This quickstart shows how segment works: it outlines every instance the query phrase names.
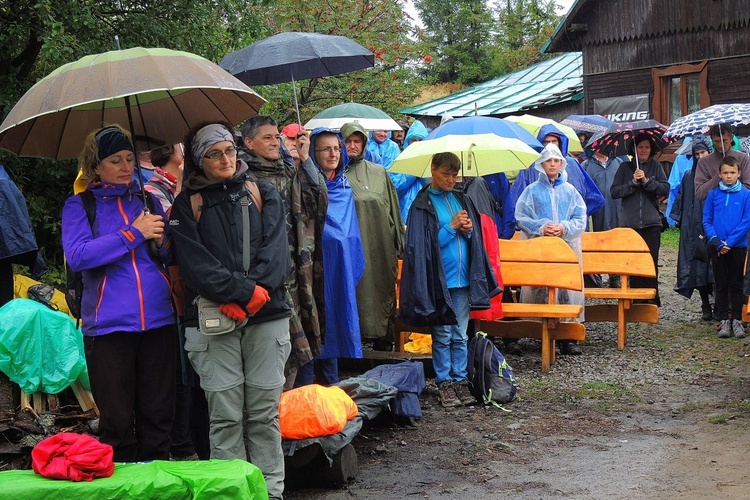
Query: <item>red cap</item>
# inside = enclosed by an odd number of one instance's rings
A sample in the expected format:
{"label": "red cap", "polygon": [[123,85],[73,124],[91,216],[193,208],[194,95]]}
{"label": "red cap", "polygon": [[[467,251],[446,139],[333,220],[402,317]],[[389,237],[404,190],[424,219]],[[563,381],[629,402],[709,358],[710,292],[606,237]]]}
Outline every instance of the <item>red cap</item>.
{"label": "red cap", "polygon": [[296,138],[300,135],[306,133],[306,130],[297,123],[292,123],[282,128],[281,133],[285,136],[291,138]]}

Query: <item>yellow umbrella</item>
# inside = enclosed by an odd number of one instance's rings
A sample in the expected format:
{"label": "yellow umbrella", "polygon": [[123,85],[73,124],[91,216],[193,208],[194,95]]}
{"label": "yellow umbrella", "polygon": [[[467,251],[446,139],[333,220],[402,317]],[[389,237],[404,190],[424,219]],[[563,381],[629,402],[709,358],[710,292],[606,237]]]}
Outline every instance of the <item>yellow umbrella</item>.
{"label": "yellow umbrella", "polygon": [[553,125],[561,131],[569,140],[568,150],[572,152],[578,152],[583,151],[583,147],[580,142],[577,133],[570,127],[550,119],[538,117],[533,115],[525,114],[518,116],[507,116],[505,119],[516,123],[537,137],[541,128],[545,125]]}
{"label": "yellow umbrella", "polygon": [[392,173],[403,173],[425,178],[431,177],[431,159],[434,154],[444,152],[452,152],[461,159],[462,167],[461,175],[468,177],[482,176],[505,171],[509,178],[514,178],[520,170],[525,169],[540,157],[538,153],[519,139],[502,137],[489,133],[487,134],[461,135],[448,135],[438,138],[412,143],[398,156],[389,170]]}

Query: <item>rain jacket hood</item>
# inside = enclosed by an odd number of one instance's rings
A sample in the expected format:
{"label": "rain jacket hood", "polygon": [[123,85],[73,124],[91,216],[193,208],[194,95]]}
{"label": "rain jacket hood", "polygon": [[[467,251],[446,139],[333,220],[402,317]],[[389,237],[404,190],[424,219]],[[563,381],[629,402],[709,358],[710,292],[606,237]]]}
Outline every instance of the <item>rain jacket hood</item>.
{"label": "rain jacket hood", "polygon": [[418,138],[424,140],[427,136],[429,134],[429,130],[417,119],[411,126],[408,131],[405,137],[404,142],[404,149],[406,149],[410,143],[411,139]]}
{"label": "rain jacket hood", "polygon": [[400,152],[401,151],[398,145],[394,141],[390,140],[391,132],[388,132],[387,139],[380,143],[378,143],[374,138],[372,130],[369,135],[369,138],[366,149],[369,154],[369,160],[382,165],[387,169],[389,169]]}
{"label": "rain jacket hood", "polygon": [[540,128],[537,138],[539,142],[543,143],[544,138],[548,135],[552,134],[558,137],[560,143],[560,147],[559,149],[563,156],[567,156],[568,152],[569,143],[569,139],[556,126],[552,124],[546,124]]}
{"label": "rain jacket hood", "polygon": [[362,154],[356,157],[349,157],[346,166],[357,162],[360,160],[364,159],[366,153],[369,140],[369,135],[365,129],[363,128],[361,124],[355,122],[351,122],[343,125],[340,130],[343,140],[345,141],[354,133],[360,133],[363,138],[363,149]]}
{"label": "rain jacket hood", "polygon": [[544,179],[548,185],[550,181],[545,171],[542,163],[550,159],[555,158],[562,162],[558,177],[555,181],[555,186],[568,181],[567,180],[568,175],[566,169],[567,165],[566,160],[557,146],[549,143],[541,153],[541,157],[534,162],[534,167],[539,173],[539,180],[541,183]]}
{"label": "rain jacket hood", "polygon": [[313,130],[310,136],[310,157],[315,165],[321,173],[323,172],[316,160],[315,156],[316,144],[320,134],[327,133],[335,135],[338,139],[341,150],[341,153],[338,166],[336,168],[334,178],[342,176],[344,166],[348,165],[349,159],[343,137],[340,133],[338,133],[327,127],[318,127]]}

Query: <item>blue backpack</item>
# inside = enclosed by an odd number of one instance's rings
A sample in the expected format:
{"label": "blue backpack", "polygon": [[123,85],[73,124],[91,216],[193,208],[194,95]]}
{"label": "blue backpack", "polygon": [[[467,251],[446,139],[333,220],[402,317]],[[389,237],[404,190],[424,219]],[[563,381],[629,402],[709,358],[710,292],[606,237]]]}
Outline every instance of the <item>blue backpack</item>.
{"label": "blue backpack", "polygon": [[478,331],[475,336],[469,340],[467,362],[469,387],[471,392],[477,400],[485,405],[490,405],[498,406],[511,402],[515,398],[517,391],[517,386],[512,369],[495,345],[488,339],[486,334]]}

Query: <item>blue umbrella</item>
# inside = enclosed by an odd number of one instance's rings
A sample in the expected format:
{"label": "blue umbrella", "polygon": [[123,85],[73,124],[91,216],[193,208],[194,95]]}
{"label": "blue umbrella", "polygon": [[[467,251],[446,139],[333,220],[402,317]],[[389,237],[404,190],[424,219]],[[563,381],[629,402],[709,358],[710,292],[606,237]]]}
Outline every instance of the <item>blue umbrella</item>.
{"label": "blue umbrella", "polygon": [[585,132],[594,134],[605,131],[615,123],[601,115],[571,115],[560,122],[571,127],[578,133]]}
{"label": "blue umbrella", "polygon": [[504,119],[482,116],[471,116],[463,118],[456,118],[445,123],[434,129],[426,138],[426,140],[442,137],[449,135],[471,135],[491,133],[501,137],[518,139],[525,144],[537,151],[541,151],[544,147],[532,134],[522,127],[514,123]]}

